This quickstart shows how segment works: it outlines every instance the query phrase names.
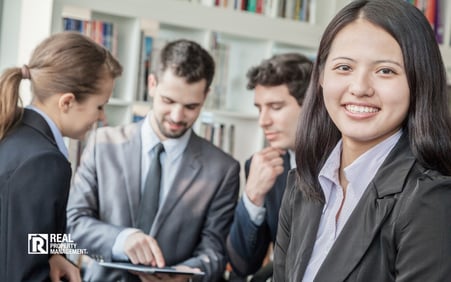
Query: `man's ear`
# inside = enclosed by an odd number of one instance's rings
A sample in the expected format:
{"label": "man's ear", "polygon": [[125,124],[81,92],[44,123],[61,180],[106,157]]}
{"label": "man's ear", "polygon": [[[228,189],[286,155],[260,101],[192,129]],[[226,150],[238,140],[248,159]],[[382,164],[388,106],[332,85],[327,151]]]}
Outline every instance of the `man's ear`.
{"label": "man's ear", "polygon": [[156,76],[154,74],[150,74],[148,77],[148,95],[153,98],[154,97],[156,88],[158,83],[157,80]]}
{"label": "man's ear", "polygon": [[67,113],[72,106],[73,108],[74,103],[76,102],[75,95],[72,93],[63,93],[59,98],[58,103],[58,107],[62,112]]}

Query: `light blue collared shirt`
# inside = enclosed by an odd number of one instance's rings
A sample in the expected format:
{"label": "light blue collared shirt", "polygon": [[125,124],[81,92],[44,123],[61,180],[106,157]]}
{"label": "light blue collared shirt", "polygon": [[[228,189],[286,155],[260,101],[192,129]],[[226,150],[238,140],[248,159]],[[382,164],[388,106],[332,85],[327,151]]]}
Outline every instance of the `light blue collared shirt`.
{"label": "light blue collared shirt", "polygon": [[[155,146],[160,142],[163,144],[164,150],[160,156],[160,161],[162,165],[162,174],[160,196],[159,206],[161,207],[165,201],[180,167],[183,154],[188,144],[192,131],[190,128],[184,135],[178,138],[169,138],[162,142],[159,139],[150,124],[150,117],[151,113],[149,113],[144,120],[141,129],[141,188],[141,193],[143,193],[146,179],[150,165],[150,161],[154,153]],[[123,251],[126,238],[131,234],[140,230],[133,228],[127,228],[120,232],[116,239],[112,249],[113,259],[118,260],[127,260],[128,258]]]}
{"label": "light blue collared shirt", "polygon": [[157,144],[161,142],[163,145],[165,151],[160,154],[160,159],[162,166],[162,174],[160,195],[159,206],[161,207],[165,200],[175,178],[179,170],[183,153],[186,148],[191,135],[192,130],[190,129],[185,132],[180,138],[169,138],[162,142],[159,139],[155,132],[150,125],[150,113],[145,119],[141,131],[141,142],[142,146],[141,151],[142,155],[141,162],[141,192],[144,192],[144,186],[150,165],[150,161],[154,154],[154,149]]}
{"label": "light blue collared shirt", "polygon": [[[327,160],[320,172],[318,178],[325,197],[325,203],[313,251],[302,281],[307,282],[313,281],[320,267],[334,243],[369,184],[382,164],[401,136],[403,132],[400,130],[363,154],[343,170],[348,182],[345,196],[339,181],[339,173],[342,148],[342,140],[339,141]],[[341,206],[342,205],[338,220],[336,220],[336,216]]]}
{"label": "light blue collared shirt", "polygon": [[62,135],[59,129],[50,117],[45,113],[39,109],[32,105],[25,107],[34,111],[41,115],[45,120],[49,126],[53,135],[58,148],[61,153],[68,159],[68,150],[66,146]]}

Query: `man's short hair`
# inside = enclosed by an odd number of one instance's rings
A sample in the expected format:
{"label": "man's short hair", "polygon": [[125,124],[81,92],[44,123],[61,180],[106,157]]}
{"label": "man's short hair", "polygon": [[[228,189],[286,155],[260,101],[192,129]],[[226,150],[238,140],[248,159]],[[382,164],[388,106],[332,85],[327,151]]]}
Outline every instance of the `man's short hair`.
{"label": "man's short hair", "polygon": [[215,69],[215,64],[213,59],[209,53],[201,46],[196,42],[184,39],[174,41],[170,42],[161,50],[158,67],[157,77],[162,75],[168,68],[172,70],[175,75],[179,77],[185,78],[187,83],[192,83],[200,81],[205,78],[206,82],[206,87],[205,92],[207,92],[212,82]]}
{"label": "man's short hair", "polygon": [[297,101],[299,105],[302,105],[309,82],[313,64],[307,57],[297,53],[286,53],[284,54],[277,54],[268,59],[262,61],[260,65],[251,68],[247,73],[248,81],[247,88],[250,90],[254,89],[257,85],[268,87],[273,86],[286,85],[290,93]]}

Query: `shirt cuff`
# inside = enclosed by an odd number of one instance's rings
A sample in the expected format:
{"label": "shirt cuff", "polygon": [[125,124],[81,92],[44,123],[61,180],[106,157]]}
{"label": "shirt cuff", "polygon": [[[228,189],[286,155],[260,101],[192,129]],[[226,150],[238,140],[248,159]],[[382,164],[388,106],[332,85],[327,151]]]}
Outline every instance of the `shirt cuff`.
{"label": "shirt cuff", "polygon": [[243,194],[243,202],[245,207],[249,214],[249,216],[252,222],[258,226],[260,226],[263,222],[265,218],[265,216],[266,208],[258,206],[252,203],[245,192]]}
{"label": "shirt cuff", "polygon": [[129,259],[127,255],[125,254],[124,249],[124,245],[127,238],[130,234],[140,231],[139,229],[131,228],[127,228],[120,232],[118,236],[117,236],[112,249],[112,256],[113,260],[118,261],[128,261]]}

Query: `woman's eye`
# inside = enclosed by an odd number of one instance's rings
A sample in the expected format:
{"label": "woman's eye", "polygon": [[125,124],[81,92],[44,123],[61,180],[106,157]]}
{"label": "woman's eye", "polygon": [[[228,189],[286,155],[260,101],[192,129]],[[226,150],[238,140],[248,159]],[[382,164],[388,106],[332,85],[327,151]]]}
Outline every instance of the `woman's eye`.
{"label": "woman's eye", "polygon": [[384,68],[378,71],[381,73],[384,74],[391,74],[395,73],[392,69],[386,68]]}
{"label": "woman's eye", "polygon": [[337,70],[344,71],[349,71],[351,68],[347,65],[340,65],[336,67]]}

